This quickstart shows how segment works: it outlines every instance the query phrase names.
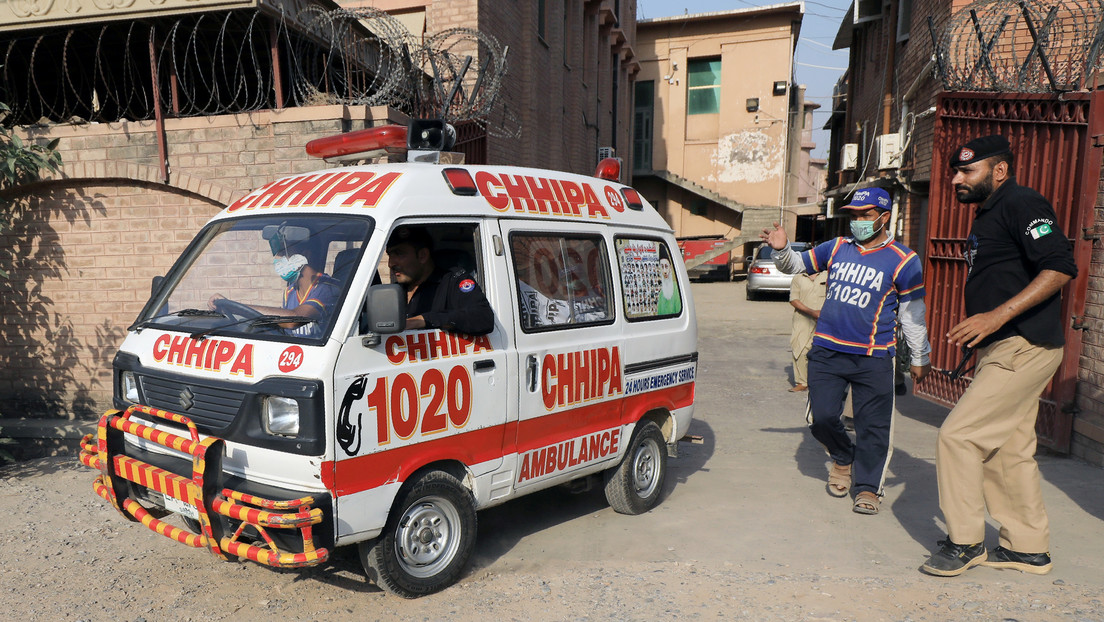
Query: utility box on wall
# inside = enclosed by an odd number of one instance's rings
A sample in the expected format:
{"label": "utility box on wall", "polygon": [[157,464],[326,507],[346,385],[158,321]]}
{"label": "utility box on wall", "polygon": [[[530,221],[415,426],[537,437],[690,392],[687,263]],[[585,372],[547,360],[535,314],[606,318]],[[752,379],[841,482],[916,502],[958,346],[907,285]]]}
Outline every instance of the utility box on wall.
{"label": "utility box on wall", "polygon": [[858,143],[848,143],[843,145],[841,156],[840,170],[855,170],[858,166]]}
{"label": "utility box on wall", "polygon": [[886,134],[875,137],[875,149],[877,157],[877,166],[878,170],[896,169],[900,167],[901,161],[900,138],[900,134]]}

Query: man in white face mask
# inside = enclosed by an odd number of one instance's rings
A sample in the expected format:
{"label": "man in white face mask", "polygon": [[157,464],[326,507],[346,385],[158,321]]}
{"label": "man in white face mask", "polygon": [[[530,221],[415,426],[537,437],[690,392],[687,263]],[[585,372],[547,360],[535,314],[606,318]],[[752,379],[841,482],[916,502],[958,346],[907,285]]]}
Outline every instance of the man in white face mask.
{"label": "man in white face mask", "polygon": [[[849,203],[840,209],[850,216],[852,237],[837,237],[800,254],[789,248],[786,232],[775,222],[773,230],[764,229],[760,237],[772,246],[777,267],[788,274],[828,272],[825,301],[818,318],[811,347],[807,355],[812,435],[825,447],[831,458],[827,491],[838,498],[854,492],[853,511],[862,514],[878,513],[892,445],[896,327],[899,319],[912,356],[910,371],[914,382],[921,382],[930,370],[927,332],[925,323],[924,290],[920,260],[914,252],[891,238],[889,226],[892,202],[887,191],[881,188],[857,189]],[[851,391],[854,415],[855,441],[851,440],[840,418],[847,392]]]}
{"label": "man in white face mask", "polygon": [[[273,258],[274,273],[287,283],[283,298],[283,306],[279,308],[260,305],[246,305],[260,314],[307,318],[315,321],[306,324],[298,323],[279,324],[284,328],[299,336],[319,336],[328,324],[328,318],[341,294],[341,286],[338,281],[310,266],[307,258],[293,247],[289,249],[280,242]],[[220,294],[213,294],[208,303],[209,308],[215,309],[218,300],[225,298]]]}

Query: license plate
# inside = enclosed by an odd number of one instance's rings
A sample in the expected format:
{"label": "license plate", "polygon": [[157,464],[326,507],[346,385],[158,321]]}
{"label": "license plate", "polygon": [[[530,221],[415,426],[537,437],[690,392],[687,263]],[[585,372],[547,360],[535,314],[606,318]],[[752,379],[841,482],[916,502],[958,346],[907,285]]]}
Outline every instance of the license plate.
{"label": "license plate", "polygon": [[180,514],[193,520],[199,520],[198,510],[195,506],[165,494],[164,499],[164,505],[166,510]]}

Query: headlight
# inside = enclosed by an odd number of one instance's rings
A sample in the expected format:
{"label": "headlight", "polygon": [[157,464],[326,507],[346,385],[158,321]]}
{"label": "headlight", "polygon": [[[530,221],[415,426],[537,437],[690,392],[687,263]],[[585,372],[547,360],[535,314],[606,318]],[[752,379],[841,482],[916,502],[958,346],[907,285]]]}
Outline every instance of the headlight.
{"label": "headlight", "polygon": [[122,375],[123,393],[123,399],[128,402],[136,404],[139,402],[139,397],[136,377],[132,371],[124,371]]}
{"label": "headlight", "polygon": [[290,398],[269,396],[264,399],[263,416],[265,430],[270,434],[289,436],[298,436],[300,427],[299,406],[297,400]]}

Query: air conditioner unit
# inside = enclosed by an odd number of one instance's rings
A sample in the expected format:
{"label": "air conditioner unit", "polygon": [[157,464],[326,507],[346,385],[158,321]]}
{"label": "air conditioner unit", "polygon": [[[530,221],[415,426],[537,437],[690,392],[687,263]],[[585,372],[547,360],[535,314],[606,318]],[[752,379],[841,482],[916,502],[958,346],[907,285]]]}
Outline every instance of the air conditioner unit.
{"label": "air conditioner unit", "polygon": [[875,149],[877,156],[876,162],[878,170],[895,169],[901,166],[900,134],[886,134],[875,137]]}
{"label": "air conditioner unit", "polygon": [[598,161],[608,158],[616,157],[615,148],[607,145],[606,147],[598,147]]}
{"label": "air conditioner unit", "polygon": [[858,166],[858,156],[859,152],[857,143],[848,143],[843,145],[841,156],[840,170],[848,171],[849,170],[855,170]]}

